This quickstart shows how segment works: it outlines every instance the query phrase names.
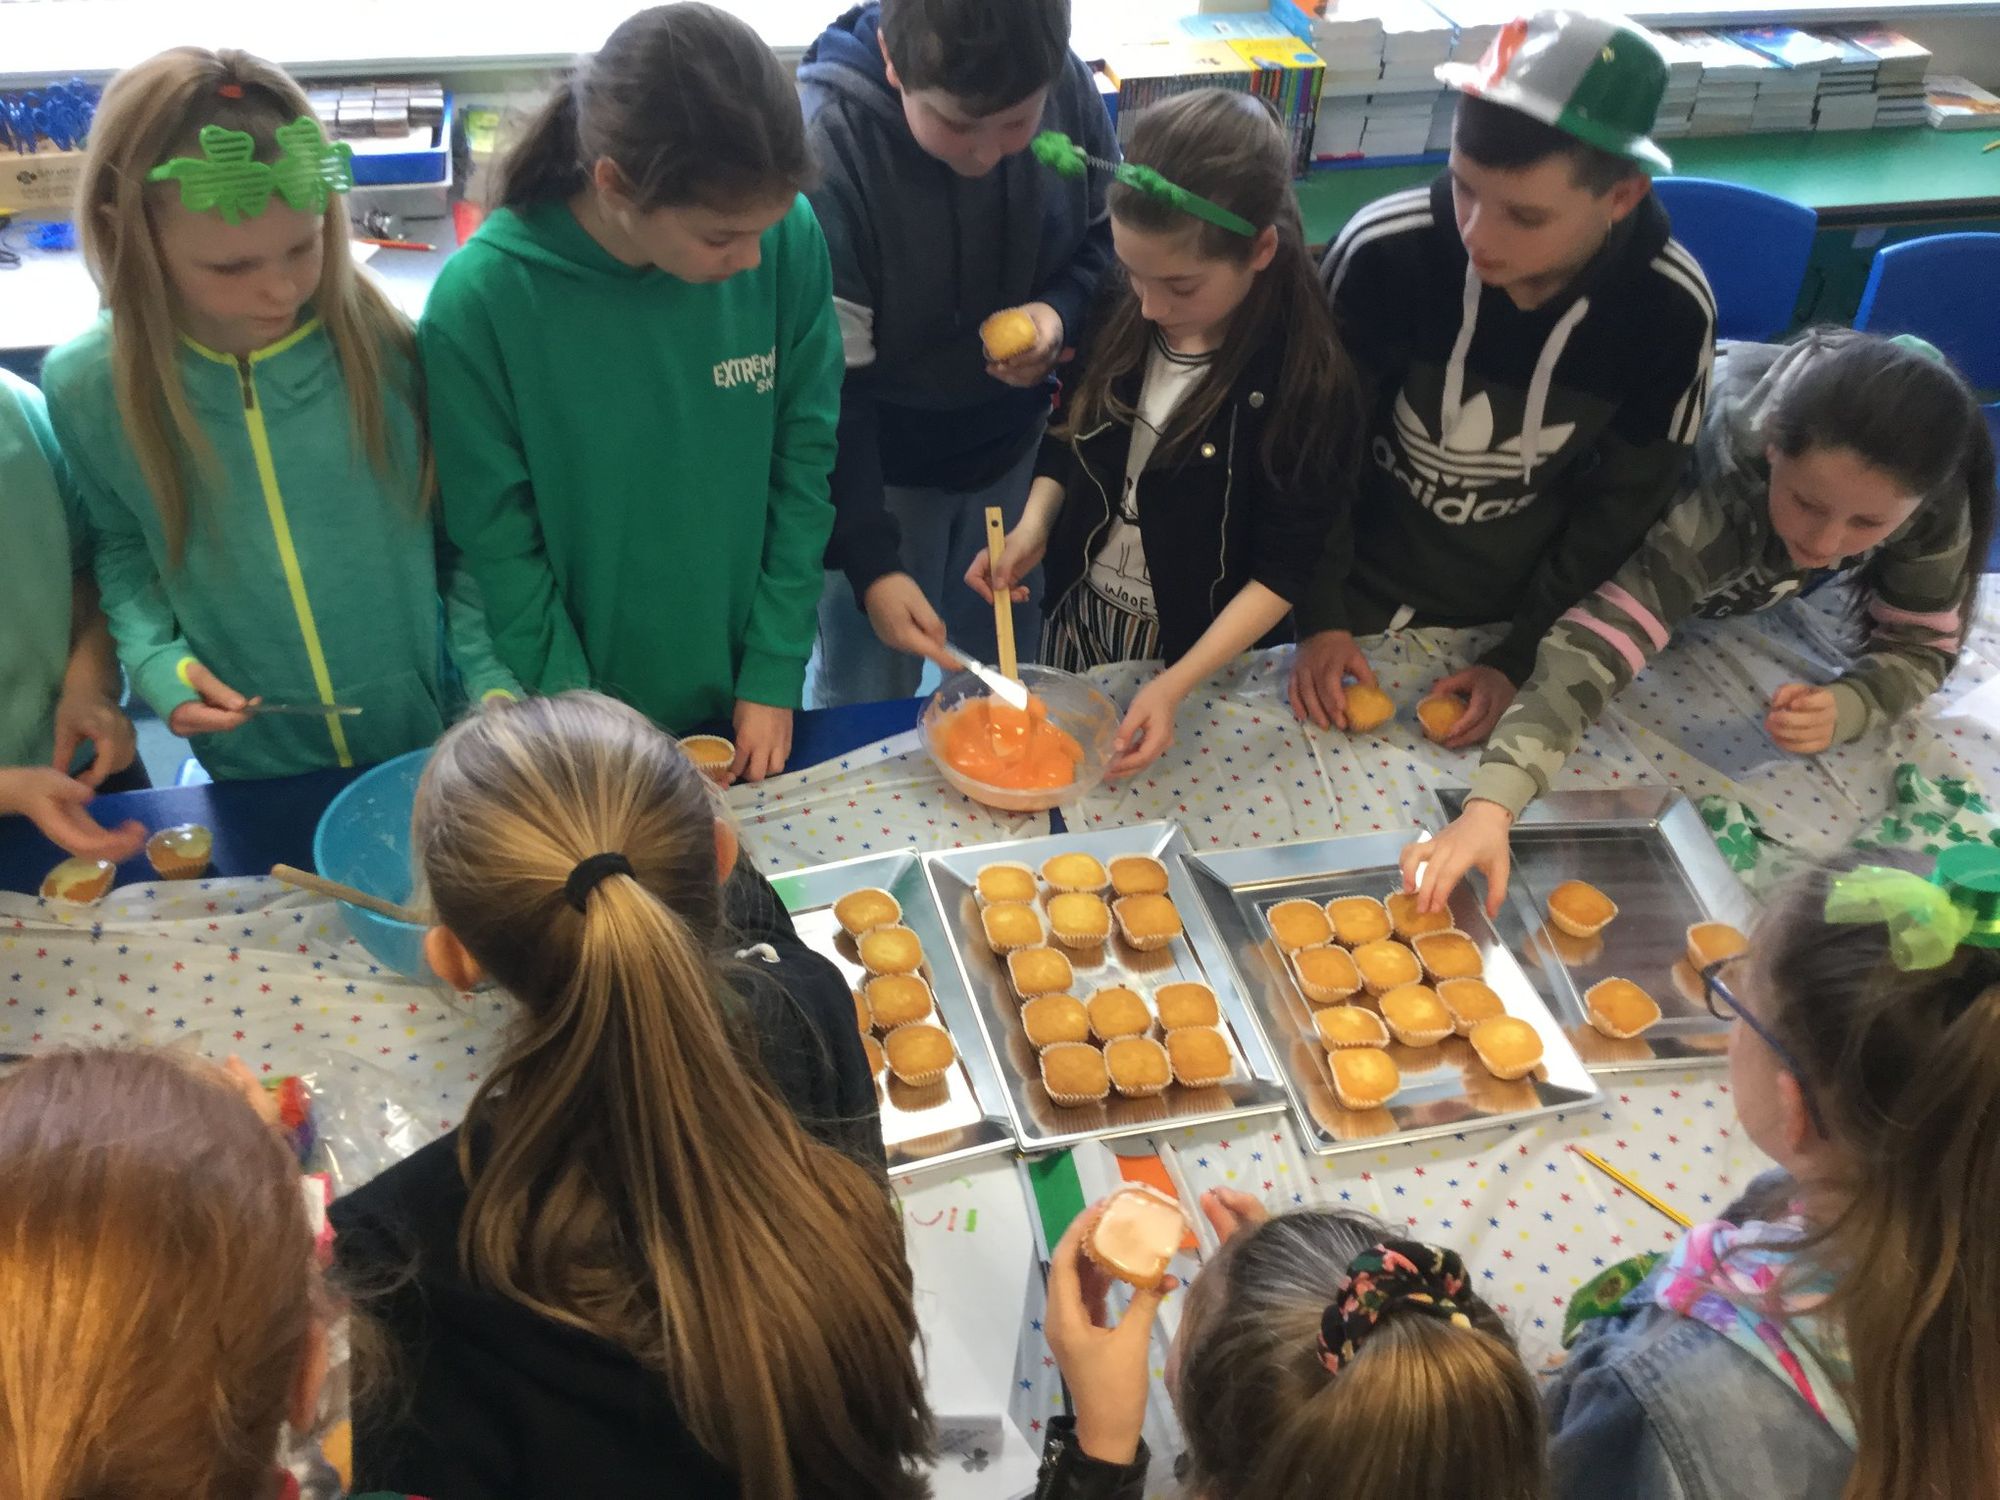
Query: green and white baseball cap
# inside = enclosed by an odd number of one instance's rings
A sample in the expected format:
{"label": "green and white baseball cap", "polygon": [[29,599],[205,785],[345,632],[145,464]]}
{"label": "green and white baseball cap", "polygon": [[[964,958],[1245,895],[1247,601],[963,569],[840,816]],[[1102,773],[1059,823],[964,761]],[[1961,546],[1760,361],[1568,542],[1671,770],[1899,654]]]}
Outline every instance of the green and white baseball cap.
{"label": "green and white baseball cap", "polygon": [[1651,168],[1671,170],[1671,159],[1650,137],[1668,77],[1667,65],[1655,47],[1638,29],[1619,18],[1573,10],[1541,10],[1505,24],[1478,64],[1448,63],[1436,68],[1437,79],[1456,90],[1522,112],[1587,144]]}

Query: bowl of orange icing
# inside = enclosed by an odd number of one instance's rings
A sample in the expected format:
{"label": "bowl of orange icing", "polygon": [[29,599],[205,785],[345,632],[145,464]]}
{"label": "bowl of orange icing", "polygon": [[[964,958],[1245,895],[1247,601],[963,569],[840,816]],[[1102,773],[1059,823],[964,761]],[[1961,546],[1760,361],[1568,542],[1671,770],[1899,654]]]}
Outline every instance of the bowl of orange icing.
{"label": "bowl of orange icing", "polygon": [[985,686],[969,672],[957,672],[946,678],[925,705],[918,723],[925,747],[946,781],[971,799],[998,810],[1020,812],[1044,811],[1083,796],[1102,782],[1120,719],[1119,709],[1103,692],[1081,677],[1038,665],[1022,664],[1019,677],[1031,695],[1028,710],[1017,710],[992,698]]}

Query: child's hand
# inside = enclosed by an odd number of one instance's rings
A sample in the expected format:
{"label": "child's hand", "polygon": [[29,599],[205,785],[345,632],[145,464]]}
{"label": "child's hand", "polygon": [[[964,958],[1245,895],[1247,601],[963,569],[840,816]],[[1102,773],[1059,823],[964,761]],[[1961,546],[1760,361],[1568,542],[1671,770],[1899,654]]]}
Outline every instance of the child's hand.
{"label": "child's hand", "polygon": [[1432,690],[1433,695],[1455,694],[1467,699],[1467,708],[1450,732],[1440,742],[1445,748],[1456,749],[1484,742],[1518,692],[1515,686],[1500,670],[1476,664],[1439,681]]}
{"label": "child's hand", "polygon": [[1053,307],[1043,301],[1023,304],[1020,310],[1028,315],[1036,328],[1037,340],[1035,345],[1005,361],[989,362],[985,369],[994,378],[1017,388],[1030,388],[1040,383],[1054,367],[1061,355],[1065,334],[1062,318]]}
{"label": "child's hand", "polygon": [[879,639],[890,648],[943,663],[947,628],[912,576],[899,572],[881,576],[865,591],[863,606]]}
{"label": "child's hand", "polygon": [[1816,754],[1830,747],[1836,727],[1838,709],[1837,700],[1828,688],[1799,683],[1789,683],[1780,687],[1773,696],[1764,726],[1774,742],[1788,752],[1804,755]]}
{"label": "child's hand", "polygon": [[[1047,531],[1025,520],[1006,536],[1001,555],[1001,580],[1014,603],[1026,603],[1030,591],[1021,582],[1042,560],[1047,551]],[[965,573],[965,582],[983,599],[992,602],[994,598],[994,581],[991,576],[991,555],[989,551],[980,551]]]}
{"label": "child's hand", "polygon": [[756,782],[783,771],[792,746],[793,711],[738,699],[734,707],[733,722],[737,754],[731,769],[731,778]]}
{"label": "child's hand", "polygon": [[1485,876],[1488,893],[1486,908],[1489,916],[1497,916],[1507,889],[1510,865],[1509,833],[1515,816],[1499,804],[1477,798],[1467,801],[1459,816],[1434,839],[1417,841],[1405,847],[1400,857],[1404,891],[1419,893],[1419,909],[1426,912],[1442,911],[1451,892],[1467,872],[1476,868]]}
{"label": "child's hand", "polygon": [[1272,1216],[1261,1201],[1247,1193],[1232,1188],[1211,1188],[1200,1195],[1200,1206],[1215,1232],[1219,1243],[1226,1243],[1235,1233],[1260,1226]]}
{"label": "child's hand", "polygon": [[130,719],[115,703],[94,690],[66,693],[56,702],[53,768],[67,775],[83,742],[91,743],[94,757],[76,778],[91,788],[99,787],[107,777],[129,767],[136,753],[136,735]]}
{"label": "child's hand", "polygon": [[1083,1251],[1083,1241],[1102,1207],[1098,1204],[1077,1217],[1055,1249],[1050,1263],[1044,1331],[1075,1406],[1077,1441],[1085,1454],[1104,1463],[1129,1464],[1136,1458],[1141,1437],[1150,1382],[1150,1336],[1162,1296],[1179,1284],[1168,1276],[1157,1289],[1136,1291],[1122,1320],[1114,1327],[1106,1326],[1109,1278]]}
{"label": "child's hand", "polygon": [[1162,673],[1147,684],[1135,697],[1122,722],[1113,745],[1113,758],[1105,773],[1113,779],[1130,775],[1151,764],[1173,743],[1175,716],[1185,693],[1169,679],[1168,674]]}
{"label": "child's hand", "polygon": [[111,830],[104,829],[85,809],[95,793],[92,787],[49,766],[0,768],[0,812],[26,815],[45,836],[72,855],[120,863],[136,854],[146,839],[146,827],[132,819]]}
{"label": "child's hand", "polygon": [[249,721],[243,709],[261,699],[249,699],[222,681],[199,662],[190,662],[185,669],[186,682],[201,696],[197,700],[182,704],[174,710],[168,720],[168,728],[181,737],[234,731]]}
{"label": "child's hand", "polygon": [[1373,687],[1378,685],[1373,670],[1350,631],[1318,631],[1299,643],[1295,650],[1288,687],[1289,700],[1295,717],[1323,729],[1331,727],[1345,731],[1348,727],[1345,697],[1346,683],[1349,677]]}

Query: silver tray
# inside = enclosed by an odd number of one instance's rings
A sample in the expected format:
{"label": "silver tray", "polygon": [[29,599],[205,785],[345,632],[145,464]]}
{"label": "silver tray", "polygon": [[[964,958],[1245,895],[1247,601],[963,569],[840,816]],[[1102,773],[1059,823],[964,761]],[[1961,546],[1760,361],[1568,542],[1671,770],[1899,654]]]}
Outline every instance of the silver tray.
{"label": "silver tray", "polygon": [[[1756,911],[1752,900],[1715,845],[1696,808],[1681,793],[1664,787],[1553,792],[1531,804],[1509,834],[1514,859],[1508,904],[1526,934],[1517,940],[1522,960],[1544,973],[1548,992],[1578,1051],[1592,1072],[1630,1071],[1725,1059],[1729,1024],[1715,1019],[1703,1001],[1699,978],[1685,959],[1686,928],[1701,921],[1722,921],[1747,931]],[[1582,992],[1609,977],[1624,977],[1642,986],[1661,1006],[1662,1018],[1640,1038],[1608,1039],[1589,1026]],[[1566,879],[1583,880],[1607,894],[1620,913],[1596,939],[1580,940],[1556,932],[1544,921],[1549,892]],[[1467,794],[1454,790],[1439,793],[1448,813],[1455,817]]]}
{"label": "silver tray", "polygon": [[853,941],[840,927],[831,907],[842,895],[868,886],[886,889],[902,904],[904,924],[919,937],[925,951],[924,977],[931,983],[938,1018],[952,1037],[959,1058],[942,1083],[916,1091],[883,1072],[876,1079],[888,1168],[892,1173],[956,1162],[1013,1148],[1016,1136],[1004,1109],[995,1064],[956,966],[947,960],[948,939],[915,850],[901,850],[824,865],[773,877],[770,881],[789,911],[802,941],[831,960],[856,989],[867,979]]}
{"label": "silver tray", "polygon": [[1463,1038],[1451,1037],[1424,1049],[1392,1044],[1387,1050],[1403,1074],[1401,1090],[1386,1107],[1350,1112],[1337,1105],[1309,1006],[1269,933],[1264,913],[1283,899],[1384,895],[1400,886],[1397,857],[1411,835],[1400,832],[1315,840],[1233,852],[1190,854],[1184,863],[1272,1046],[1280,1052],[1287,1090],[1308,1146],[1323,1155],[1392,1143],[1453,1135],[1485,1125],[1515,1122],[1577,1108],[1598,1097],[1597,1088],[1546,1002],[1528,979],[1466,885],[1454,892],[1449,908],[1456,924],[1481,950],[1485,981],[1501,996],[1508,1013],[1533,1025],[1544,1042],[1544,1060],[1536,1074],[1517,1081],[1499,1081],[1486,1072]]}
{"label": "silver tray", "polygon": [[[1110,830],[1056,835],[926,854],[923,864],[950,936],[952,951],[1004,1080],[1004,1098],[1024,1151],[1066,1148],[1083,1141],[1246,1117],[1281,1110],[1286,1102],[1275,1065],[1181,865],[1188,844],[1177,823],[1157,822]],[[1065,1108],[1053,1104],[1040,1081],[1036,1054],[1026,1038],[1005,968],[985,941],[974,891],[978,869],[997,862],[1022,862],[1037,870],[1048,857],[1062,852],[1088,852],[1103,861],[1122,854],[1150,854],[1162,860],[1169,872],[1169,893],[1181,914],[1184,936],[1165,948],[1139,953],[1115,935],[1098,949],[1063,950],[1072,962],[1078,999],[1101,987],[1124,983],[1148,998],[1161,985],[1183,979],[1205,983],[1214,991],[1236,1066],[1228,1080],[1198,1090],[1176,1085],[1150,1100],[1112,1097],[1102,1104]]]}

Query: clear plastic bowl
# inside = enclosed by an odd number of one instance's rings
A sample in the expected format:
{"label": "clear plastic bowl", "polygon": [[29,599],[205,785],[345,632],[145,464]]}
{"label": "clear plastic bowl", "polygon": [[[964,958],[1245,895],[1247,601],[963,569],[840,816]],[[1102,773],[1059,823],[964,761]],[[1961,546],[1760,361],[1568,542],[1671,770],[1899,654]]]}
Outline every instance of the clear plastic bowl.
{"label": "clear plastic bowl", "polygon": [[1024,663],[1019,670],[1024,685],[1047,706],[1049,721],[1075,738],[1085,751],[1075,780],[1063,787],[1022,789],[995,786],[966,775],[949,764],[941,753],[939,725],[945,715],[965,703],[990,697],[987,687],[969,672],[960,671],[946,678],[926,703],[918,721],[925,748],[947,782],[976,802],[1005,812],[1041,812],[1083,797],[1102,782],[1122,714],[1112,700],[1085,679],[1048,667]]}

